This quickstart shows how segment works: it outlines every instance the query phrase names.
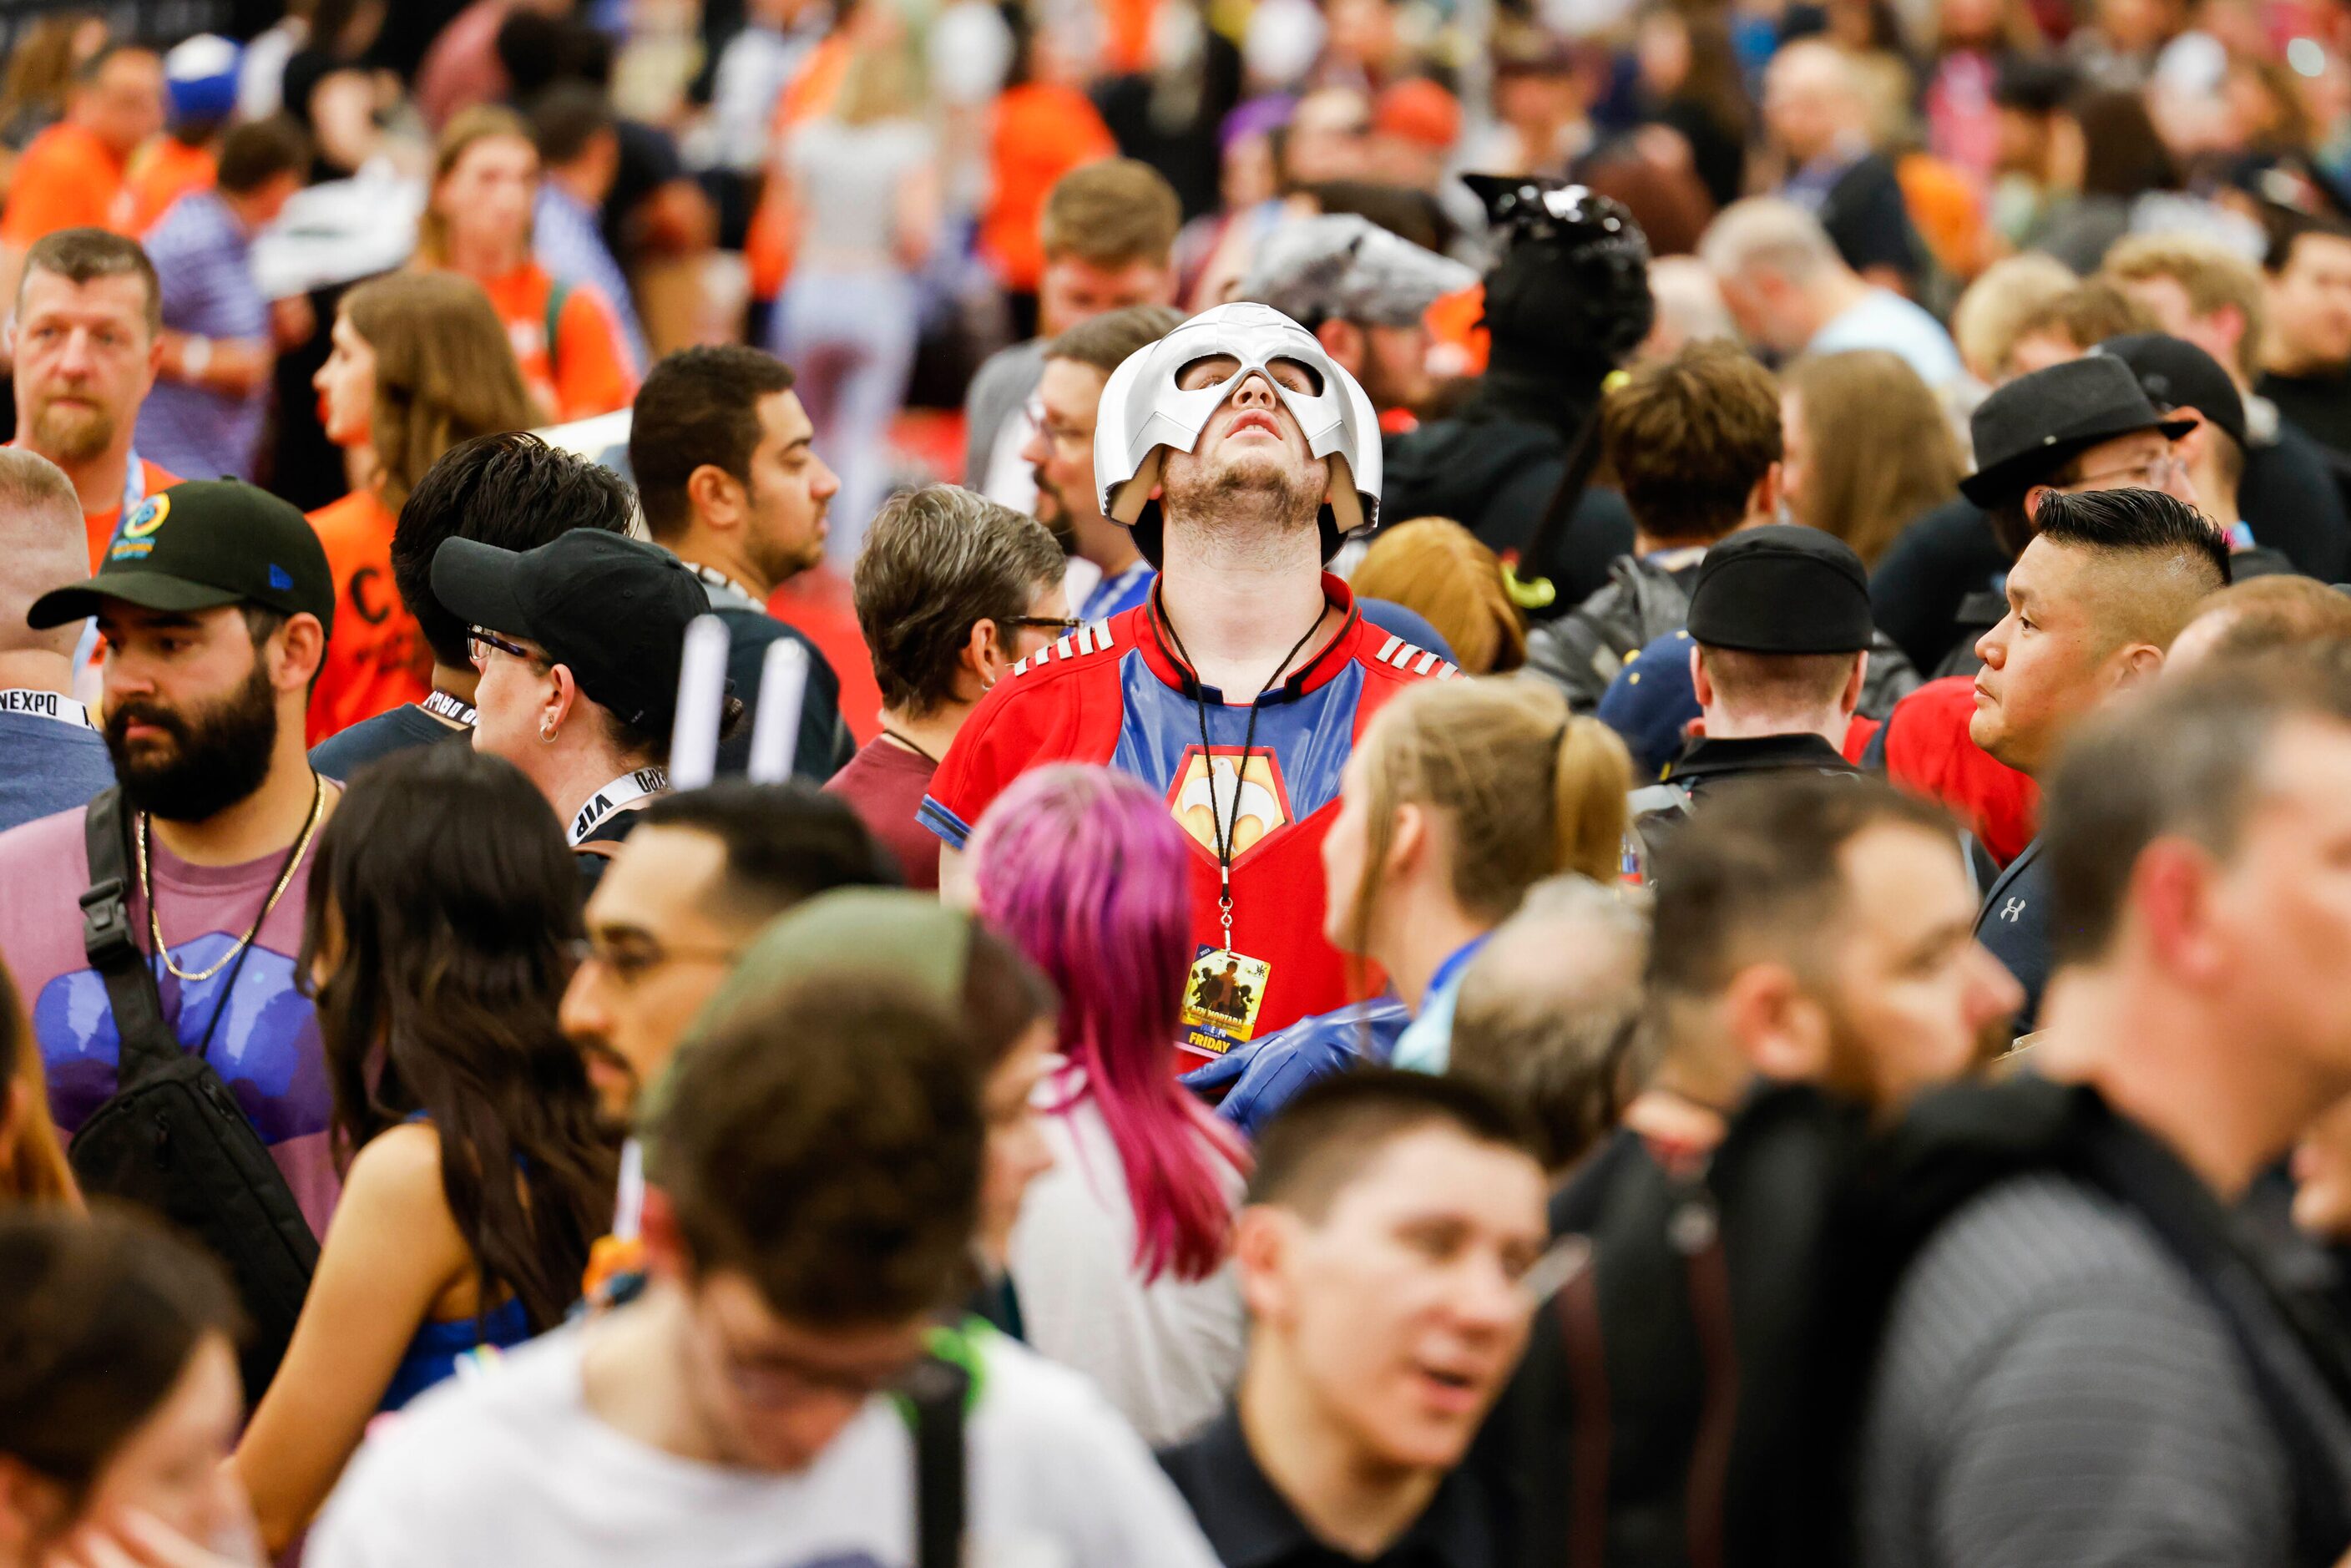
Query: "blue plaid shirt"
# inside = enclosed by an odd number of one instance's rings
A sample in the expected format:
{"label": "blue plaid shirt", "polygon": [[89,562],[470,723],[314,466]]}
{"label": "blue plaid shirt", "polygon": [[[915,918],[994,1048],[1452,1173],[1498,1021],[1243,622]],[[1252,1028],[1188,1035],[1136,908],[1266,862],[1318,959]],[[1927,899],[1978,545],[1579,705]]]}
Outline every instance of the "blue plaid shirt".
{"label": "blue plaid shirt", "polygon": [[541,181],[534,213],[533,247],[535,258],[551,277],[565,284],[591,286],[605,297],[614,308],[638,367],[648,365],[647,348],[627,279],[604,241],[595,210],[546,179]]}
{"label": "blue plaid shirt", "polygon": [[[251,237],[217,192],[204,189],[183,196],[141,241],[160,277],[163,325],[169,329],[218,340],[265,342],[271,337],[269,308],[255,280],[250,257]],[[242,398],[174,381],[159,379],[141,407],[134,436],[141,456],[184,478],[251,477],[271,392],[267,382]]]}

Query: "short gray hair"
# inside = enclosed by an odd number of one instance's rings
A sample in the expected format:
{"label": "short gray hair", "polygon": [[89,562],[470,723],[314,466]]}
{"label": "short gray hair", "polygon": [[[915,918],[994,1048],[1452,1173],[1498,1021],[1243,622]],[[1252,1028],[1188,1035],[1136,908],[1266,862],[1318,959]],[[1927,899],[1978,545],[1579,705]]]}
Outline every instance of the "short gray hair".
{"label": "short gray hair", "polygon": [[1778,197],[1751,197],[1734,203],[1719,214],[1699,241],[1698,255],[1718,277],[1743,277],[1756,270],[1770,271],[1794,282],[1805,282],[1844,264],[1834,244],[1817,217],[1793,203]]}
{"label": "short gray hair", "polygon": [[0,447],[0,653],[41,651],[70,656],[81,631],[79,621],[37,632],[26,623],[32,602],[53,590],[84,580],[90,575],[88,538],[82,508],[71,481],[55,464],[29,451]]}
{"label": "short gray hair", "polygon": [[1448,1072],[1470,1079],[1528,1110],[1538,1128],[1538,1152],[1548,1170],[1573,1165],[1614,1124],[1633,1083],[1631,1054],[1637,1037],[1650,924],[1642,896],[1572,873],[1538,882],[1471,963],[1464,977],[1456,1007]]}

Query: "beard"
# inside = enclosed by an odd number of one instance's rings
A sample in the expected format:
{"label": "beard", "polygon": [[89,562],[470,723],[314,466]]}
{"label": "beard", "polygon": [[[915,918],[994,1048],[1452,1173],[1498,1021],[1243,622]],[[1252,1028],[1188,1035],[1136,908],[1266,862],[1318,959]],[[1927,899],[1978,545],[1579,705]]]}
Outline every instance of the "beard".
{"label": "beard", "polygon": [[1228,522],[1256,528],[1270,518],[1283,529],[1313,529],[1330,478],[1325,465],[1318,463],[1302,472],[1285,462],[1245,458],[1209,465],[1194,457],[1171,452],[1162,470],[1163,512],[1169,521],[1213,529]]}
{"label": "beard", "polygon": [[1043,470],[1032,467],[1032,477],[1038,496],[1032,515],[1051,534],[1066,558],[1075,556],[1078,549],[1071,508],[1060,488],[1045,476]]}
{"label": "beard", "polygon": [[35,444],[41,453],[67,462],[86,462],[105,452],[114,440],[118,424],[112,412],[99,406],[66,408],[52,400],[37,403],[31,423]]}
{"label": "beard", "polygon": [[[279,730],[277,695],[258,656],[246,680],[225,698],[186,710],[154,702],[131,698],[109,710],[104,737],[117,779],[134,808],[166,821],[202,821],[252,796],[268,775]],[[135,752],[125,738],[128,726],[134,722],[162,729],[170,737],[169,743],[143,742]]]}

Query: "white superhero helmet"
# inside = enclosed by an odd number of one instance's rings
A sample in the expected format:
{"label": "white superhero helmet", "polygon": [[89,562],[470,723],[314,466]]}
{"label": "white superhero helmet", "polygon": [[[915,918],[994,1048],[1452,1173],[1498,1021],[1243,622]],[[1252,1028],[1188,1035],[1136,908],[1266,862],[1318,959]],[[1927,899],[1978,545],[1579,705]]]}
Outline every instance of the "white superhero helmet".
{"label": "white superhero helmet", "polygon": [[[1093,454],[1102,513],[1133,528],[1140,551],[1156,567],[1160,559],[1161,517],[1151,492],[1159,482],[1165,451],[1193,452],[1212,415],[1252,372],[1262,372],[1301,430],[1312,455],[1329,461],[1330,494],[1320,513],[1324,559],[1332,558],[1347,537],[1375,526],[1382,477],[1381,437],[1374,407],[1355,379],[1333,361],[1314,336],[1284,314],[1266,305],[1239,301],[1207,309],[1124,361],[1109,378],[1099,405]],[[1231,374],[1212,385],[1184,391],[1178,382],[1186,367],[1216,356],[1238,361]],[[1267,369],[1275,361],[1292,361],[1309,370],[1319,391],[1305,393],[1281,384]]]}

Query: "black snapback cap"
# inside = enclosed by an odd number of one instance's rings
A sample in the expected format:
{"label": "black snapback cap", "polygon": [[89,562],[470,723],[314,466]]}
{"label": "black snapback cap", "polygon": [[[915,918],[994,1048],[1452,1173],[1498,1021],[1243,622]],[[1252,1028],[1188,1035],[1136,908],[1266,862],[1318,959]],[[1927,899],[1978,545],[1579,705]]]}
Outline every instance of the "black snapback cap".
{"label": "black snapback cap", "polygon": [[1687,617],[1688,636],[1702,645],[1760,653],[1844,653],[1868,650],[1876,636],[1865,570],[1857,555],[1839,538],[1810,527],[1777,524],[1742,529],[1711,546],[1697,570]]}
{"label": "black snapback cap", "polygon": [[248,602],[289,614],[309,612],[331,633],[336,591],[326,554],[308,519],[291,503],[239,480],[183,481],[152,495],[123,517],[92,578],[45,594],[31,605],[26,623],[39,630],[94,615],[101,601],[110,599],[161,612],[192,612]]}
{"label": "black snapback cap", "polygon": [[447,612],[467,624],[538,643],[556,662],[570,668],[586,695],[636,728],[664,730],[674,719],[684,632],[691,621],[710,611],[707,592],[693,570],[665,549],[600,529],[580,527],[528,551],[516,552],[462,538],[444,540],[433,555],[431,591]]}

